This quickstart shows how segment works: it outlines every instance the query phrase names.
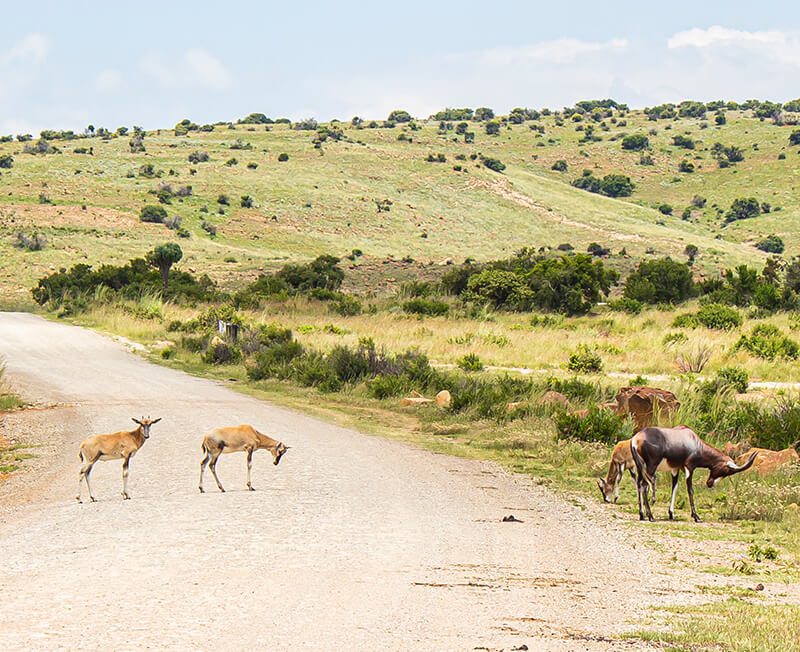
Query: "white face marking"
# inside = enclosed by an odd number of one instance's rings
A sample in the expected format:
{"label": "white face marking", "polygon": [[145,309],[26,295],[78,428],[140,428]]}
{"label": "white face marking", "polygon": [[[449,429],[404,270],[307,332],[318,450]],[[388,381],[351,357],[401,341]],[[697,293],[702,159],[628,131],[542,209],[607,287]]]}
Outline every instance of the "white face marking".
{"label": "white face marking", "polygon": [[715,478],[712,486],[716,486],[716,484],[722,479],[720,478]]}
{"label": "white face marking", "polygon": [[732,461],[727,461],[727,466],[728,466],[732,469],[738,469],[737,465]]}

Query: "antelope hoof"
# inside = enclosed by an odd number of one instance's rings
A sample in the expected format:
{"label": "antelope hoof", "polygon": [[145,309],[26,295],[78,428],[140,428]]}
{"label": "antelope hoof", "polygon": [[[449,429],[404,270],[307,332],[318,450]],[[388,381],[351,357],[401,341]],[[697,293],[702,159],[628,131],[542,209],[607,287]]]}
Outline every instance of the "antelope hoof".
{"label": "antelope hoof", "polygon": [[674,520],[674,515],[673,513],[669,513],[669,520]]}
{"label": "antelope hoof", "polygon": [[201,493],[205,493],[203,488],[201,487],[199,487],[199,492]]}
{"label": "antelope hoof", "polygon": [[695,522],[698,523],[702,522],[702,519],[696,514],[692,516]]}
{"label": "antelope hoof", "polygon": [[127,493],[123,492],[123,499],[125,500],[129,500],[130,498],[130,497]]}
{"label": "antelope hoof", "polygon": [[252,492],[256,490],[251,486],[248,486],[248,490]]}
{"label": "antelope hoof", "polygon": [[95,498],[92,495],[90,498],[91,502],[97,502]]}
{"label": "antelope hoof", "polygon": [[83,503],[82,502],[80,496],[76,496],[76,499],[79,504]]}
{"label": "antelope hoof", "polygon": [[648,518],[649,522],[655,522],[655,520],[653,516],[649,516]]}
{"label": "antelope hoof", "polygon": [[225,492],[224,488],[220,487],[219,488],[221,493],[225,493]]}

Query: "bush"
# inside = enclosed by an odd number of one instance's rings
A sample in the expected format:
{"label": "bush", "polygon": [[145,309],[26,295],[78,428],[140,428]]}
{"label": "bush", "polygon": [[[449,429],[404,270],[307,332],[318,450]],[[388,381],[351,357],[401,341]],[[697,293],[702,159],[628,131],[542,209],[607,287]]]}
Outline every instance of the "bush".
{"label": "bush", "polygon": [[11,169],[13,166],[14,160],[11,155],[0,155],[0,168],[5,169]]}
{"label": "bush", "polygon": [[347,295],[344,295],[331,303],[330,308],[333,312],[341,316],[355,316],[361,314],[362,308],[360,301],[355,297]]}
{"label": "bush", "polygon": [[194,164],[202,162],[206,162],[209,160],[209,156],[207,152],[203,151],[196,151],[189,154],[188,159],[190,163]]}
{"label": "bush", "polygon": [[484,364],[475,353],[469,353],[460,358],[457,362],[458,367],[463,370],[469,372],[475,372],[483,370]]}
{"label": "bush", "polygon": [[677,135],[672,137],[672,145],[686,149],[695,149],[695,142],[691,138],[681,135]]}
{"label": "bush", "polygon": [[582,417],[576,414],[565,412],[557,412],[554,418],[557,432],[557,439],[575,439],[588,442],[600,442],[608,445],[612,445],[623,439],[633,436],[632,429],[620,417],[613,413],[593,406],[586,417]]}
{"label": "bush", "polygon": [[31,235],[27,235],[19,231],[16,236],[16,240],[15,245],[19,248],[29,251],[39,251],[45,248],[48,242],[47,237],[42,233],[36,232]]}
{"label": "bush", "polygon": [[604,177],[600,185],[600,192],[610,197],[626,197],[631,195],[635,187],[629,176],[618,174],[609,174]]}
{"label": "bush", "polygon": [[545,383],[545,389],[561,393],[568,397],[571,400],[579,401],[583,402],[598,399],[598,387],[592,384],[582,381],[577,378],[560,379],[555,377],[549,377]]}
{"label": "bush", "polygon": [[145,205],[140,211],[140,219],[142,222],[153,223],[163,223],[167,216],[167,212],[162,206],[154,205]]}
{"label": "bush", "polygon": [[643,150],[649,147],[649,140],[647,136],[643,134],[632,134],[624,137],[622,141],[622,149],[626,150],[639,151]]}
{"label": "bush", "polygon": [[434,316],[443,316],[449,312],[449,304],[438,300],[433,300],[421,298],[415,298],[403,303],[403,310],[407,313]]}
{"label": "bush", "polygon": [[402,123],[410,122],[412,118],[408,112],[404,110],[393,110],[389,115],[387,120],[391,122]]}
{"label": "bush", "polygon": [[284,162],[289,160],[289,154],[284,152],[280,154],[279,155],[277,160],[280,162]]}
{"label": "bush", "polygon": [[663,203],[658,206],[658,211],[663,214],[666,215],[672,215],[673,211],[673,207],[669,204],[665,203]]}
{"label": "bush", "polygon": [[570,354],[567,365],[568,370],[578,373],[598,373],[602,371],[603,367],[603,363],[601,358],[597,351],[589,349],[587,345],[578,345],[576,350]]}
{"label": "bush", "polygon": [[756,243],[755,247],[760,250],[765,252],[779,254],[783,253],[785,248],[783,240],[778,236],[773,234],[768,236]]}
{"label": "bush", "polygon": [[758,201],[754,196],[749,198],[741,198],[735,199],[725,217],[725,222],[728,223],[739,220],[757,217],[761,212],[761,207]]}
{"label": "bush", "polygon": [[503,308],[513,310],[524,310],[528,308],[532,297],[529,289],[521,277],[514,272],[499,270],[485,270],[469,277],[467,284],[465,296],[466,299],[480,302],[488,302],[495,308]]}
{"label": "bush", "polygon": [[502,172],[506,168],[505,164],[498,159],[490,157],[485,157],[482,161],[484,166],[496,172]]}
{"label": "bush", "polygon": [[568,168],[567,162],[562,159],[555,161],[551,167],[552,170],[562,172],[566,172]]}
{"label": "bush", "polygon": [[800,353],[800,348],[797,343],[787,337],[775,326],[771,324],[760,324],[754,328],[749,336],[743,334],[732,350],[744,349],[754,356],[769,360],[773,360],[779,357],[786,359],[796,359]]}
{"label": "bush", "polygon": [[201,357],[202,361],[207,364],[219,365],[226,364],[232,364],[240,361],[242,357],[241,351],[237,348],[225,342],[219,342],[210,346]]}
{"label": "bush", "polygon": [[366,385],[368,394],[373,398],[382,399],[393,397],[408,391],[408,382],[405,376],[390,374],[381,374],[368,381]]}
{"label": "bush", "polygon": [[789,137],[789,141],[790,145],[800,145],[800,129],[794,129],[791,133]]}
{"label": "bush", "polygon": [[726,367],[719,369],[714,380],[721,386],[729,386],[733,388],[739,393],[744,393],[748,390],[749,378],[747,373],[744,369],[737,367]]}
{"label": "bush", "polygon": [[682,173],[687,173],[691,174],[695,171],[695,167],[693,163],[684,159],[679,162],[678,171]]}
{"label": "bush", "polygon": [[687,327],[694,328],[701,326],[712,329],[729,330],[741,326],[742,322],[742,317],[736,309],[728,306],[716,303],[709,303],[704,305],[695,313],[685,313],[676,317],[673,323],[674,327]]}
{"label": "bush", "polygon": [[624,312],[633,315],[637,315],[641,313],[644,307],[642,303],[634,299],[624,297],[618,300],[608,302],[608,307],[612,310],[619,312]]}
{"label": "bush", "polygon": [[685,264],[676,262],[668,258],[641,262],[626,280],[623,292],[625,297],[649,304],[670,303],[677,303],[685,301],[695,293],[695,287],[690,269]]}
{"label": "bush", "polygon": [[243,195],[240,199],[240,204],[242,208],[252,208],[253,206],[253,199],[248,195]]}

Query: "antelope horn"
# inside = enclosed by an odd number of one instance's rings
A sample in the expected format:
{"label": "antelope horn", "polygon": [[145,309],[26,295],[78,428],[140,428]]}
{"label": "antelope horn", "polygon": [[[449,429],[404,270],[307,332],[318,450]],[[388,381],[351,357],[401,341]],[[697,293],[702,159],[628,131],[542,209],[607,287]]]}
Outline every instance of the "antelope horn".
{"label": "antelope horn", "polygon": [[728,462],[728,466],[734,471],[731,472],[736,473],[744,471],[751,467],[755,459],[758,454],[758,451],[754,451],[749,457],[746,463],[741,466],[737,466],[733,461]]}

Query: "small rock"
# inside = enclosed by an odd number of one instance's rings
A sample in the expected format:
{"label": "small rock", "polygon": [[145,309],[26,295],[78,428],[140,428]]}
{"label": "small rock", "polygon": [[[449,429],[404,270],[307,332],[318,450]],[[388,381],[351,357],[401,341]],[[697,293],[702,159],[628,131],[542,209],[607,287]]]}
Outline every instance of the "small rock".
{"label": "small rock", "polygon": [[502,518],[502,522],[523,522],[512,515],[508,515]]}
{"label": "small rock", "polygon": [[757,591],[764,591],[765,587],[764,587],[763,583],[758,583],[760,584],[757,584],[754,590]]}

